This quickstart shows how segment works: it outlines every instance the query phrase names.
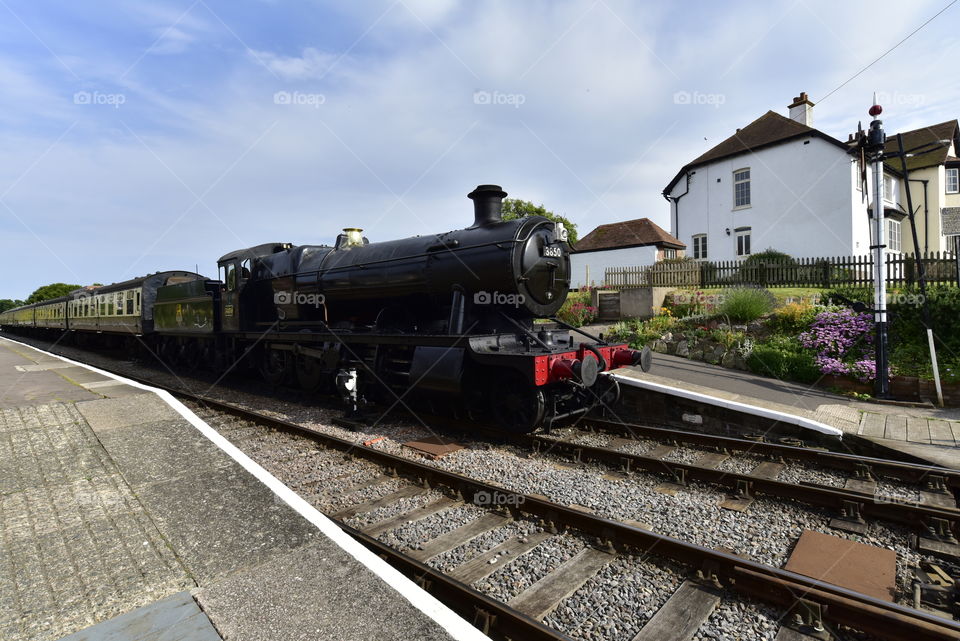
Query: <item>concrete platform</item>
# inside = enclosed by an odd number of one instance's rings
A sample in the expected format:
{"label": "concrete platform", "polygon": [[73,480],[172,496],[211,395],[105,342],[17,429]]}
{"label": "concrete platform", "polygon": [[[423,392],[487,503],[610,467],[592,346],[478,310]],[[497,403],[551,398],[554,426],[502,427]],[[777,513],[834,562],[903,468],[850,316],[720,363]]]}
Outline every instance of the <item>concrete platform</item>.
{"label": "concrete platform", "polygon": [[877,456],[895,457],[901,455],[916,462],[960,469],[960,420],[956,420],[958,411],[868,403],[833,394],[815,387],[763,377],[747,372],[725,368],[674,356],[655,354],[653,369],[645,374],[637,368],[623,368],[619,373],[724,399],[789,413],[826,424],[843,431],[846,443],[857,442]]}
{"label": "concrete platform", "polygon": [[24,346],[0,339],[0,387],[4,400],[0,410],[0,640],[33,641],[112,639],[211,639],[210,630],[226,639],[286,640],[299,639],[487,639],[424,592],[371,555],[367,559],[317,527],[317,517],[263,482],[249,462],[238,461],[208,438],[193,424],[156,394],[120,383],[85,389],[84,384],[104,382],[107,378],[86,369],[74,378],[59,375],[77,368]]}

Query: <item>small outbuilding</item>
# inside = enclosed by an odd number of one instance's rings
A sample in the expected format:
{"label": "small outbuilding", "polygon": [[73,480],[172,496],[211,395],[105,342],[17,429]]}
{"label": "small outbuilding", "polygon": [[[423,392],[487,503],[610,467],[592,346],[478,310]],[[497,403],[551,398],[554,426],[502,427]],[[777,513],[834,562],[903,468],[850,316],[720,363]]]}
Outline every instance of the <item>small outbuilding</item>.
{"label": "small outbuilding", "polygon": [[640,218],[621,222],[600,225],[576,243],[571,258],[571,288],[603,284],[605,271],[609,268],[646,266],[665,259],[683,257],[686,245],[668,233],[648,218]]}

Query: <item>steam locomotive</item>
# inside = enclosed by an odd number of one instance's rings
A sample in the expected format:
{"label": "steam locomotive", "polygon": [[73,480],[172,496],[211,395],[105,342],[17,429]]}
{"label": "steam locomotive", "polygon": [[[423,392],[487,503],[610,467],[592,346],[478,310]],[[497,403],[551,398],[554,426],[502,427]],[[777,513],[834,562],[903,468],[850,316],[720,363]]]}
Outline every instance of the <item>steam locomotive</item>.
{"label": "steam locomotive", "polygon": [[[203,366],[224,372],[240,367],[256,368],[271,385],[295,384],[304,389],[338,393],[355,413],[369,400],[391,407],[426,406],[433,411],[495,421],[509,430],[528,432],[616,401],[620,394],[615,381],[599,373],[629,364],[649,368],[651,355],[590,336],[553,318],[566,299],[570,280],[569,246],[565,227],[538,215],[504,222],[501,212],[505,192],[497,185],[480,185],[467,196],[474,201],[475,220],[467,229],[371,244],[359,228],[345,228],[333,246],[269,243],[232,252],[218,259],[219,278],[215,280],[190,272],[164,272],[104,287],[78,289],[64,297],[0,313],[0,327],[5,331],[41,333],[67,332],[67,340],[118,344],[157,356],[166,364],[188,370]],[[584,334],[588,341],[576,345],[571,331]]]}

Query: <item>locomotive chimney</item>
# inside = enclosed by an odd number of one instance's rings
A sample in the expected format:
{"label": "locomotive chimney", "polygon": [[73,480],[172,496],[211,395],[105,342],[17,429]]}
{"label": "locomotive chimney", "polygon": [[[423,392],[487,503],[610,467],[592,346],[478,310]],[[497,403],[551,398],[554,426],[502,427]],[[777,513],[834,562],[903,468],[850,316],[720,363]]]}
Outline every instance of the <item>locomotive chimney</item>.
{"label": "locomotive chimney", "polygon": [[467,196],[474,201],[475,220],[471,228],[481,227],[501,222],[502,208],[502,199],[508,195],[499,185],[480,185]]}

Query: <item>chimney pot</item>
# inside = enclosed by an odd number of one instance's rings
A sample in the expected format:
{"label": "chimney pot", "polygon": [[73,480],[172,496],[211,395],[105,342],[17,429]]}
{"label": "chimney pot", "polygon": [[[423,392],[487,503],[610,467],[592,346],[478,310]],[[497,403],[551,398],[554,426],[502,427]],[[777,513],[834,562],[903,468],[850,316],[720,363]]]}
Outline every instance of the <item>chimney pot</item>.
{"label": "chimney pot", "polygon": [[794,98],[792,103],[788,106],[789,112],[789,117],[793,120],[809,127],[813,127],[812,120],[812,109],[814,105],[809,99],[806,92],[800,92],[799,96]]}

